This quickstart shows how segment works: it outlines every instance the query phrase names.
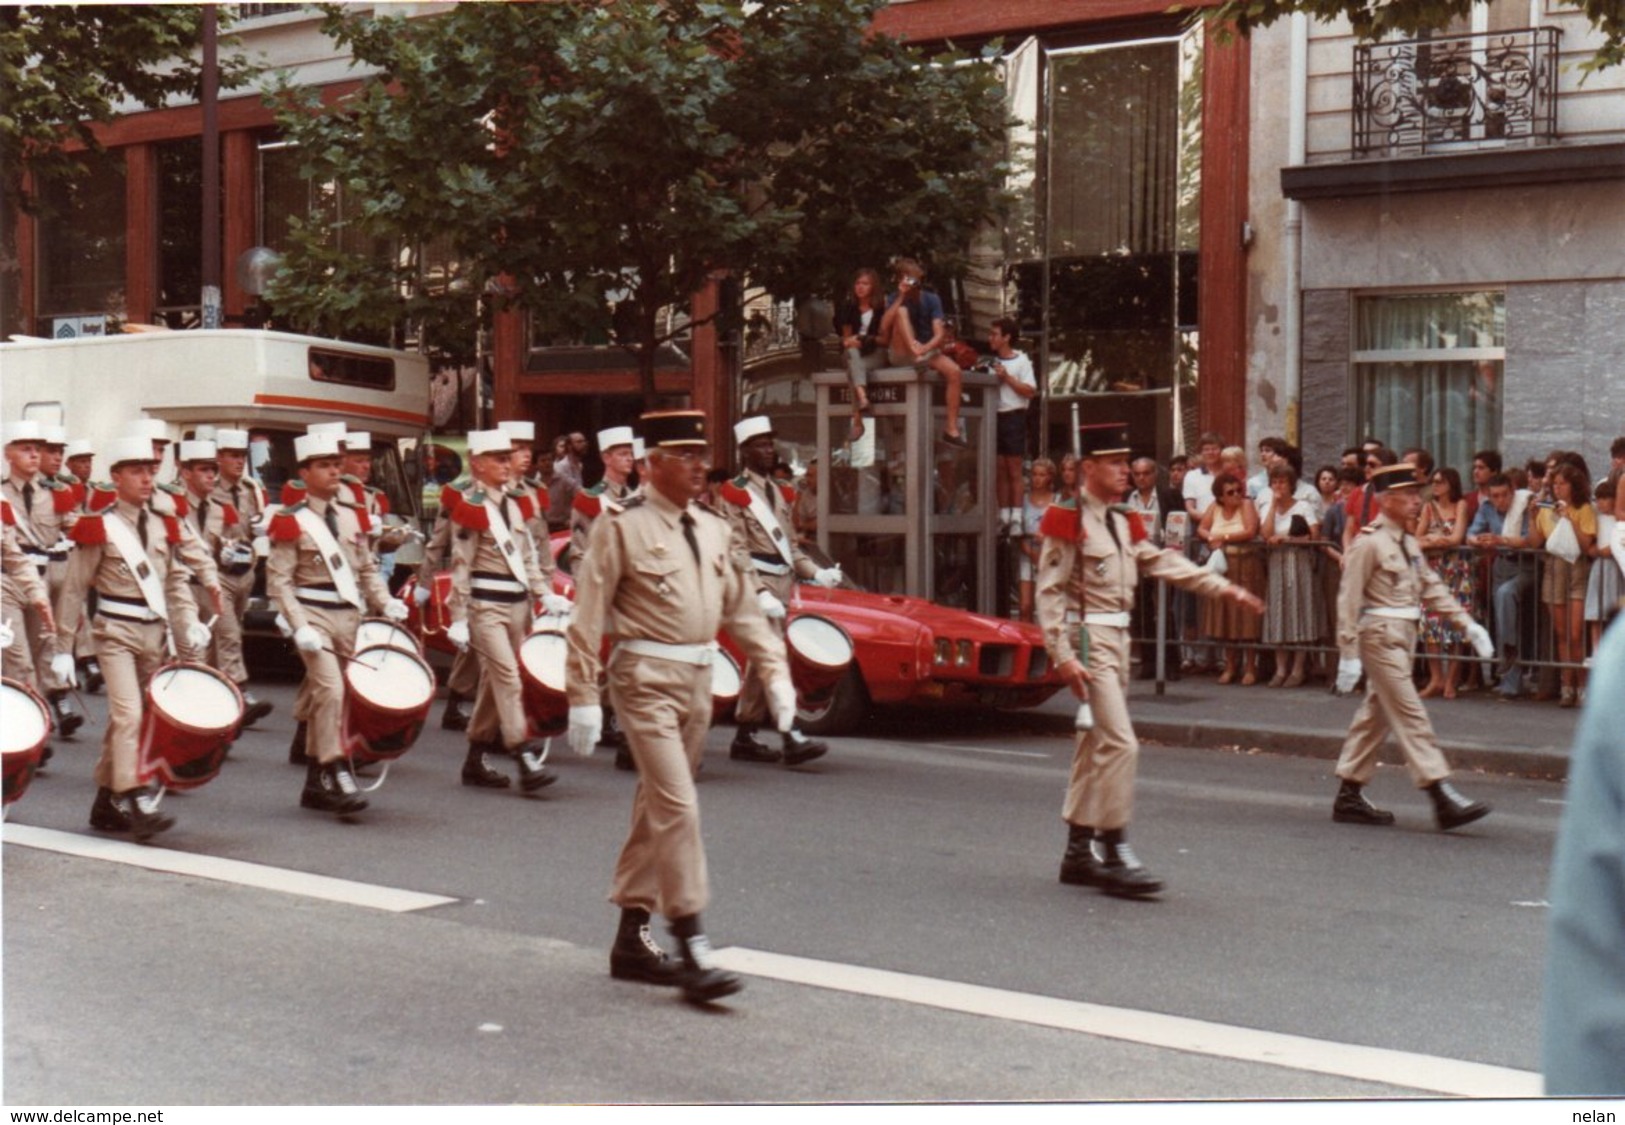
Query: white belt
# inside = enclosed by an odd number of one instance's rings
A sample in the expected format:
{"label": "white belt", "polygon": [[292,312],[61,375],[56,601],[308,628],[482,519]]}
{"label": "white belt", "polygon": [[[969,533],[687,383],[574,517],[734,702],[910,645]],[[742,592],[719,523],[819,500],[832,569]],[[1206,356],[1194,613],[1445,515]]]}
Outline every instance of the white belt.
{"label": "white belt", "polygon": [[701,644],[673,644],[644,639],[625,639],[618,642],[617,649],[640,655],[649,656],[704,667],[715,663],[720,646],[714,641]]}
{"label": "white belt", "polygon": [[163,619],[145,605],[136,605],[112,600],[104,595],[98,598],[96,613],[101,615],[143,623],[157,622]]}
{"label": "white belt", "polygon": [[752,557],[752,565],[757,572],[773,576],[784,576],[790,574],[792,570],[790,564],[768,562]]}
{"label": "white belt", "polygon": [[356,608],[335,590],[306,587],[295,587],[295,596],[297,600],[328,606],[343,608]]}
{"label": "white belt", "polygon": [[1129,628],[1131,624],[1131,616],[1129,612],[1088,612],[1083,615],[1083,621],[1085,625],[1095,625],[1122,628]]}
{"label": "white belt", "polygon": [[528,593],[526,587],[514,579],[506,579],[479,577],[471,577],[469,582],[470,590],[475,591],[495,592],[513,594],[523,594]]}
{"label": "white belt", "polygon": [[1363,607],[1362,614],[1366,616],[1411,621],[1419,621],[1422,616],[1421,608],[1397,607]]}

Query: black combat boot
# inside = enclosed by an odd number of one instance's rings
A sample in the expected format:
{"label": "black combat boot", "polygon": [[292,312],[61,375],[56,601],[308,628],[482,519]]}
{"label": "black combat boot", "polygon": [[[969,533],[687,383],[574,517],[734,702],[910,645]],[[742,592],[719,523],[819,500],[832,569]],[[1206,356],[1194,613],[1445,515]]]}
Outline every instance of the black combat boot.
{"label": "black combat boot", "polygon": [[359,787],[345,760],[341,759],[326,766],[311,758],[307,770],[307,776],[299,804],[304,808],[344,815],[361,811],[368,806],[367,800],[360,795]]}
{"label": "black combat boot", "polygon": [[99,787],[90,813],[89,822],[90,826],[100,831],[111,832],[126,832],[131,830],[132,826],[127,802],[120,798],[116,798],[108,787]]}
{"label": "black combat boot", "polygon": [[1332,818],[1335,822],[1386,826],[1394,823],[1395,817],[1392,812],[1375,807],[1363,794],[1363,786],[1359,783],[1343,779],[1333,805]]}
{"label": "black combat boot", "polygon": [[471,708],[468,700],[459,694],[448,690],[447,701],[441,717],[441,729],[451,731],[466,731],[471,717]]}
{"label": "black combat boot", "polygon": [[306,721],[298,721],[290,745],[288,759],[290,764],[299,765],[314,765],[313,760],[308,757],[307,750],[308,725]]}
{"label": "black combat boot", "polygon": [[511,752],[518,765],[520,773],[520,788],[526,792],[532,792],[553,784],[557,779],[557,774],[545,768],[544,763],[547,750],[546,741],[538,739],[532,739],[526,741]]}
{"label": "black combat boot", "polygon": [[1433,801],[1436,822],[1440,830],[1447,831],[1481,819],[1492,810],[1486,803],[1470,800],[1457,791],[1449,780],[1440,780],[1425,788]]}
{"label": "black combat boot", "polygon": [[114,796],[115,803],[127,808],[132,836],[138,842],[143,842],[175,825],[175,817],[158,811],[158,798],[149,787],[139,787]]}
{"label": "black combat boot", "polygon": [[273,704],[258,699],[249,691],[245,690],[242,692],[244,707],[244,712],[242,722],[242,727],[249,727],[268,716],[273,711]]}
{"label": "black combat boot", "polygon": [[827,743],[810,738],[793,729],[783,734],[783,760],[785,765],[792,766],[803,764],[823,756],[828,750]]}
{"label": "black combat boot", "polygon": [[610,955],[610,969],[612,978],[668,986],[678,986],[681,969],[678,961],[670,956],[653,938],[649,928],[650,916],[649,911],[638,908],[623,908],[615,940]]}
{"label": "black combat boot", "polygon": [[737,976],[711,964],[711,947],[701,927],[699,914],[670,919],[670,931],[677,941],[680,966],[676,983],[681,988],[684,1000],[694,1003],[707,1003],[738,992],[744,985]]}
{"label": "black combat boot", "polygon": [[615,769],[628,772],[635,772],[637,767],[628,745],[623,745],[616,747],[614,763]]}
{"label": "black combat boot", "polygon": [[618,751],[626,748],[628,744],[625,733],[621,728],[615,711],[607,706],[604,710],[604,722],[603,731],[598,746],[613,748]]}
{"label": "black combat boot", "polygon": [[104,678],[97,659],[92,656],[79,662],[79,666],[85,691],[92,694],[99,694],[104,684]]}
{"label": "black combat boot", "polygon": [[730,746],[729,757],[734,760],[758,763],[780,763],[783,759],[782,755],[754,737],[757,727],[755,723],[740,723]]}
{"label": "black combat boot", "polygon": [[59,736],[70,737],[83,725],[84,717],[75,706],[66,690],[49,693],[48,698],[53,715],[56,731]]}
{"label": "black combat boot", "polygon": [[500,752],[500,748],[490,743],[470,741],[461,773],[461,781],[464,786],[504,789],[510,787],[510,780],[507,775],[490,767],[485,758],[486,752]]}
{"label": "black combat boot", "polygon": [[1101,888],[1105,893],[1122,897],[1143,897],[1158,894],[1163,890],[1163,882],[1150,873],[1123,839],[1124,833],[1121,828],[1100,832],[1096,838],[1099,845]]}
{"label": "black combat boot", "polygon": [[1095,834],[1093,827],[1069,825],[1068,842],[1060,868],[1059,881],[1064,884],[1083,886],[1101,886],[1103,879],[1100,862],[1093,849]]}

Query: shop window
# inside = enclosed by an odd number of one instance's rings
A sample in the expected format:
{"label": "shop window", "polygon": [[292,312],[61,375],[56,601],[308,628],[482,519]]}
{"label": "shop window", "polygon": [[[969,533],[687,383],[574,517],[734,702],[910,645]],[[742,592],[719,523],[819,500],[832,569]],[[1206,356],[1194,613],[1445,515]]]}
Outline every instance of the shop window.
{"label": "shop window", "polygon": [[47,204],[38,224],[38,308],[42,334],[54,335],[56,322],[99,323],[98,318],[125,314],[126,223],[125,189],[126,169],[122,151],[84,155],[85,173],[60,183],[42,184],[37,194]]}

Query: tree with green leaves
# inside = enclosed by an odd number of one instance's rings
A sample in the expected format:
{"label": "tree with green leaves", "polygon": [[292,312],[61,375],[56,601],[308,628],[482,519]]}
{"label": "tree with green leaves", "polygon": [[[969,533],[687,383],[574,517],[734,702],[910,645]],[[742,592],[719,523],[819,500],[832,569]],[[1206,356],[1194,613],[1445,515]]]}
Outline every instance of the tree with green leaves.
{"label": "tree with green leaves", "polygon": [[[1392,35],[1413,37],[1443,28],[1454,19],[1467,17],[1474,6],[1474,0],[1225,0],[1208,10],[1208,19],[1220,24],[1229,24],[1245,35],[1251,28],[1270,25],[1286,14],[1303,13],[1318,21],[1348,19],[1358,37],[1369,41]],[[1625,3],[1620,0],[1576,0],[1575,6],[1580,7],[1603,39],[1592,58],[1582,68],[1593,71],[1625,62]]]}
{"label": "tree with green leaves", "polygon": [[434,239],[446,264],[430,282],[410,252],[386,262],[340,253],[317,224],[299,230],[269,296],[280,318],[329,334],[350,335],[404,318],[427,322],[425,337],[456,352],[455,326],[470,341],[477,295],[529,310],[543,332],[571,336],[608,328],[610,302],[620,301],[617,322],[638,358],[644,396],[652,400],[661,308],[683,305],[719,271],[731,271],[780,296],[826,295],[840,288],[856,267],[911,253],[949,274],[980,225],[998,217],[1007,170],[1003,90],[996,70],[947,53],[933,56],[870,30],[881,0],[622,0],[616,4],[563,0],[544,4],[459,5],[438,16],[411,19],[326,7],[325,33],[374,73],[355,94],[324,107],[317,91],[281,84],[279,123],[307,156],[306,171],[362,201],[353,221],[367,234],[407,248]]}
{"label": "tree with green leaves", "polygon": [[[113,121],[123,100],[157,109],[173,96],[199,97],[201,67],[195,52],[201,39],[202,9],[200,5],[59,5],[0,6],[0,196],[0,290],[10,295],[0,302],[0,336],[22,330],[15,226],[20,214],[46,214],[53,201],[49,186],[69,183],[86,175],[85,153],[101,151],[94,127]],[[251,70],[240,57],[221,57],[221,89],[247,82]]]}

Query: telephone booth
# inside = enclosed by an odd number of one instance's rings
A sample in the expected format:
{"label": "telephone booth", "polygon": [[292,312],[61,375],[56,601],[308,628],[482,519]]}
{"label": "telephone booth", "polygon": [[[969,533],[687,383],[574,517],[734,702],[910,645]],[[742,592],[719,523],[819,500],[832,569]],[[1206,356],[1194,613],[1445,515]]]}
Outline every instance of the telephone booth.
{"label": "telephone booth", "polygon": [[918,373],[912,368],[885,368],[870,374],[866,392],[872,407],[862,439],[848,440],[853,397],[844,369],[815,373],[817,398],[816,442],[823,480],[818,492],[818,544],[854,580],[873,592],[916,596],[947,606],[991,614],[994,607],[997,503],[994,489],[997,380],[990,372],[964,371],[960,430],[970,444],[963,448],[943,443],[945,409],[942,379],[933,372]]}

